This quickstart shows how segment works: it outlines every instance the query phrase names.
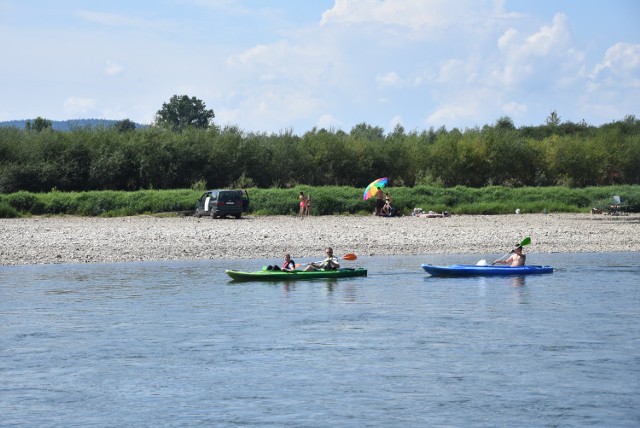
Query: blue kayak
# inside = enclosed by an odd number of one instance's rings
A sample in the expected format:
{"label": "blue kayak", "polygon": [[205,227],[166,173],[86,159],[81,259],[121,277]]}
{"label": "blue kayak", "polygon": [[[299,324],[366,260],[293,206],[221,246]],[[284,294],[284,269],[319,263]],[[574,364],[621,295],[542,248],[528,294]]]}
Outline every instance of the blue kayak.
{"label": "blue kayak", "polygon": [[518,275],[541,274],[553,273],[553,268],[550,266],[544,266],[528,265],[515,267],[503,265],[498,265],[494,266],[490,265],[481,266],[475,265],[459,265],[439,266],[428,264],[421,265],[425,271],[433,276],[475,276]]}

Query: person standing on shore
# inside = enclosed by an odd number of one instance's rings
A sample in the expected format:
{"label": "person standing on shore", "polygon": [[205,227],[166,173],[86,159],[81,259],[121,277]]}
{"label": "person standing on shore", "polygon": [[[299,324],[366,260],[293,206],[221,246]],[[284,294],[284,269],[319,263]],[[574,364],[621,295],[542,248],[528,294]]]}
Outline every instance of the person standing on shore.
{"label": "person standing on shore", "polygon": [[302,219],[304,217],[305,213],[305,208],[307,199],[306,198],[303,191],[300,191],[299,200],[299,217]]}
{"label": "person standing on shore", "polygon": [[385,201],[384,200],[384,193],[380,187],[377,188],[376,196],[376,200],[375,215],[381,215],[384,205]]}
{"label": "person standing on shore", "polygon": [[312,200],[311,195],[308,195],[306,199],[305,206],[305,212],[307,216],[308,216],[312,215]]}

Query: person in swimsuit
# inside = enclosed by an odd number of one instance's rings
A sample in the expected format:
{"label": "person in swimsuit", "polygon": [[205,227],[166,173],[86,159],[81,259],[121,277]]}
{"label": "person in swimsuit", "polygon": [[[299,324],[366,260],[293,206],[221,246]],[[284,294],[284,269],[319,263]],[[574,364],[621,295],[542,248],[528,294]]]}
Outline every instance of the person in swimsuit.
{"label": "person in swimsuit", "polygon": [[381,215],[384,205],[385,201],[384,200],[384,193],[381,188],[377,187],[376,198],[376,202],[375,215]]}
{"label": "person in swimsuit", "polygon": [[311,195],[308,195],[306,199],[305,206],[305,214],[308,216],[310,216],[312,212],[312,200]]}
{"label": "person in swimsuit", "polygon": [[306,198],[303,191],[301,191],[299,197],[299,217],[302,218],[303,218],[305,214]]}

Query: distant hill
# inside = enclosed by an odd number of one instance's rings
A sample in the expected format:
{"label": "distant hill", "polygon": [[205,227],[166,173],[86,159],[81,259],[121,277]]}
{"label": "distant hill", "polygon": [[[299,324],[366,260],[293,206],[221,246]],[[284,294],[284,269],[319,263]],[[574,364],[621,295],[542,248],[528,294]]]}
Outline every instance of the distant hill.
{"label": "distant hill", "polygon": [[[59,131],[68,131],[77,127],[83,128],[88,127],[100,127],[98,126],[108,127],[112,126],[120,120],[96,119],[74,119],[72,120],[58,121],[52,120],[52,129]],[[21,129],[25,129],[27,119],[23,120],[0,121],[0,127],[15,127]],[[135,122],[136,128],[144,128],[150,126],[136,123]],[[33,119],[31,119],[32,123]]]}

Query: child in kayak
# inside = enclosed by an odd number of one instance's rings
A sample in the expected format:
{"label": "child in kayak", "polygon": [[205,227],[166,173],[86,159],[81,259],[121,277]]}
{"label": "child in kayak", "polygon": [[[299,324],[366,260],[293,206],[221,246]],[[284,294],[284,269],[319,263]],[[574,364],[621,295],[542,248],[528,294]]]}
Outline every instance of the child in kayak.
{"label": "child in kayak", "polygon": [[326,257],[323,261],[319,262],[314,262],[305,267],[304,271],[325,270],[336,270],[340,268],[340,265],[337,258],[333,256],[333,251],[331,247],[327,247],[325,250]]}

